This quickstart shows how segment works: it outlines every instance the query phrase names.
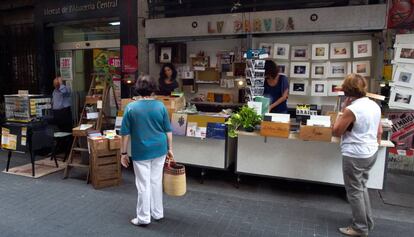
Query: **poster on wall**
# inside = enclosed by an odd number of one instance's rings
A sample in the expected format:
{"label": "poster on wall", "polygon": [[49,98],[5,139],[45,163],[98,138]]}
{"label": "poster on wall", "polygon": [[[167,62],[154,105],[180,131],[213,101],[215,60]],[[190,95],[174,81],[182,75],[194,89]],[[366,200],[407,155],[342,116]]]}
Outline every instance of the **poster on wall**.
{"label": "poster on wall", "polygon": [[389,112],[387,117],[393,122],[392,129],[391,141],[395,142],[397,149],[402,150],[409,150],[414,148],[414,112],[410,111],[402,111],[398,112]]}
{"label": "poster on wall", "polygon": [[72,58],[70,57],[64,57],[60,58],[60,74],[63,80],[73,80],[72,65]]}
{"label": "poster on wall", "polygon": [[395,28],[407,30],[410,29],[414,29],[414,1],[410,0],[401,1],[391,0],[393,1],[388,1],[389,6],[388,7],[389,11],[388,14],[388,28]]}

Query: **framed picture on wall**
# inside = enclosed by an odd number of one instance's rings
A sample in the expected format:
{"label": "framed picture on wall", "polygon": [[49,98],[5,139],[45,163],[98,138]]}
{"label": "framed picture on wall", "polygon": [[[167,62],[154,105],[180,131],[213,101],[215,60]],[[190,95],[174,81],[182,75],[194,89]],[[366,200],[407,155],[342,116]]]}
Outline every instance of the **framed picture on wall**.
{"label": "framed picture on wall", "polygon": [[370,61],[354,61],[353,64],[353,71],[351,72],[356,73],[362,75],[360,76],[369,77],[370,75]]}
{"label": "framed picture on wall", "polygon": [[344,80],[328,80],[327,84],[328,88],[328,96],[338,96],[338,92],[342,91],[341,90],[340,88],[341,88],[343,81]]}
{"label": "framed picture on wall", "polygon": [[395,85],[404,87],[413,88],[414,88],[414,66],[400,64],[397,66],[396,67],[393,79]]}
{"label": "framed picture on wall", "polygon": [[327,96],[328,94],[327,81],[325,80],[315,80],[310,84],[312,84],[311,89],[311,95],[314,96]]}
{"label": "framed picture on wall", "polygon": [[292,80],[289,84],[289,94],[294,95],[307,95],[307,92],[308,82],[304,80]]}
{"label": "framed picture on wall", "polygon": [[328,73],[327,64],[325,63],[312,63],[311,78],[327,78]]}
{"label": "framed picture on wall", "polygon": [[310,63],[308,62],[292,62],[290,66],[290,77],[295,78],[309,78]]}
{"label": "framed picture on wall", "polygon": [[259,45],[259,49],[264,49],[267,54],[268,54],[268,58],[274,57],[273,56],[273,44],[271,43],[260,43]]}
{"label": "framed picture on wall", "polygon": [[281,59],[288,60],[289,58],[289,53],[290,45],[288,44],[283,44],[275,43],[273,49],[273,58],[276,59]]}
{"label": "framed picture on wall", "polygon": [[293,46],[291,52],[291,60],[300,61],[305,61],[309,59],[309,47],[307,46]]}
{"label": "framed picture on wall", "polygon": [[162,47],[161,49],[160,62],[163,63],[171,63],[172,48],[170,47]]}
{"label": "framed picture on wall", "polygon": [[395,59],[396,62],[405,63],[414,63],[414,44],[400,44],[396,46]]}
{"label": "framed picture on wall", "polygon": [[329,58],[329,44],[313,44],[312,47],[312,60],[328,60]]}
{"label": "framed picture on wall", "polygon": [[391,89],[390,99],[389,102],[389,107],[393,108],[394,107],[406,109],[414,109],[414,99],[413,90],[408,88],[395,87]]}
{"label": "framed picture on wall", "polygon": [[277,62],[276,65],[277,63],[278,72],[287,75],[285,76],[289,76],[289,63],[287,62]]}
{"label": "framed picture on wall", "polygon": [[347,62],[331,62],[329,68],[329,77],[340,78],[342,78],[346,76],[347,74]]}
{"label": "framed picture on wall", "polygon": [[355,41],[353,42],[353,46],[354,58],[372,57],[372,41],[370,40],[364,40],[362,41]]}
{"label": "framed picture on wall", "polygon": [[346,59],[351,57],[351,43],[349,42],[344,42],[342,43],[331,43],[330,48],[330,58],[333,59]]}

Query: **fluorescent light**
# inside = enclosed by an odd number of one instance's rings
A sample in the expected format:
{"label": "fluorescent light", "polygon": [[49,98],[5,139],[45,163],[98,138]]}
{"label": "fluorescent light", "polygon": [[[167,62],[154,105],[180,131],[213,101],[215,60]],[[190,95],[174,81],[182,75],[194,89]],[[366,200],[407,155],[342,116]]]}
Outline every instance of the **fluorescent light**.
{"label": "fluorescent light", "polygon": [[109,24],[113,26],[117,26],[121,24],[120,23],[119,21],[115,22],[110,22]]}

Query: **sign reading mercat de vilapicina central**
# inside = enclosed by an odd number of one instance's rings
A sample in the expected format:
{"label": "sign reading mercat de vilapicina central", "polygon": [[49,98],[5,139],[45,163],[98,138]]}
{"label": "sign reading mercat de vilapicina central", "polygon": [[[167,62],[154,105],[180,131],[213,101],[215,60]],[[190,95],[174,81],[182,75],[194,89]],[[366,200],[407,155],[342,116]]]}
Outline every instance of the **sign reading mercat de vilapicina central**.
{"label": "sign reading mercat de vilapicina central", "polygon": [[118,6],[118,0],[94,0],[90,1],[79,1],[79,3],[67,4],[61,6],[57,6],[51,7],[45,6],[43,10],[43,15],[46,16],[58,15],[65,14],[69,14],[83,12],[93,11],[106,9],[117,8]]}

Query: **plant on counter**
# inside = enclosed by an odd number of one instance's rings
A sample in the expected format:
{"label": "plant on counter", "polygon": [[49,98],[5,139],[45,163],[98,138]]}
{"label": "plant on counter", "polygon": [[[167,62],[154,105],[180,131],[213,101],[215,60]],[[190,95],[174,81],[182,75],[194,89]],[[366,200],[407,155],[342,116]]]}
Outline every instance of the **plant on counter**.
{"label": "plant on counter", "polygon": [[261,120],[262,120],[262,116],[257,114],[255,110],[245,105],[245,106],[242,107],[238,113],[234,113],[228,120],[225,125],[228,125],[228,133],[229,137],[233,138],[237,137],[237,131],[241,129],[240,128],[244,130],[249,132],[253,132],[256,125],[260,124]]}

